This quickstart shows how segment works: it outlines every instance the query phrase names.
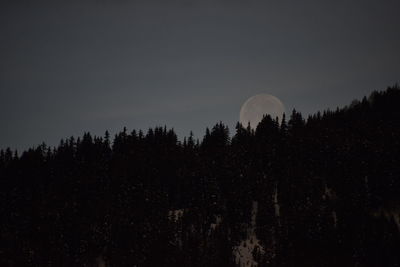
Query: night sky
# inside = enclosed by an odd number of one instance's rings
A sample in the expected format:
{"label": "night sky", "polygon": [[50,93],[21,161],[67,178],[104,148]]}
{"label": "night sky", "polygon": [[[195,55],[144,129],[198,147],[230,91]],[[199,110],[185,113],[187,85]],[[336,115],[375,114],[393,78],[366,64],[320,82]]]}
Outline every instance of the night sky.
{"label": "night sky", "polygon": [[80,135],[85,131],[102,136],[107,128],[112,134],[126,126],[128,130],[143,129],[159,125],[173,127],[181,138],[193,130],[196,137],[202,138],[206,128],[221,120],[229,125],[232,133],[239,118],[240,108],[244,101],[255,94],[266,93],[274,95],[280,99],[289,111],[294,107],[306,115],[323,109],[343,106],[376,90],[382,90],[400,80],[400,0],[330,1],[203,1],[74,1],[3,1],[0,6],[0,148],[8,147],[22,149],[45,142],[55,146],[61,138]]}

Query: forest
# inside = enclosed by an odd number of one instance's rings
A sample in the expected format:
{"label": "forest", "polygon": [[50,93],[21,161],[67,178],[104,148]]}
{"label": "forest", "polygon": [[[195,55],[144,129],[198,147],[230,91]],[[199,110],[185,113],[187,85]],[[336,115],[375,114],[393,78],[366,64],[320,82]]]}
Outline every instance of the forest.
{"label": "forest", "polygon": [[94,136],[90,133],[64,139],[55,148],[43,144],[18,153],[6,147],[0,153],[0,266],[186,266],[190,267],[219,266],[400,266],[400,87],[395,85],[383,91],[376,91],[360,100],[355,100],[345,107],[318,112],[305,118],[295,109],[280,121],[266,114],[255,130],[238,123],[232,133],[222,121],[207,130],[200,141],[191,135],[180,141],[172,128],[156,127],[144,131],[124,129],[115,135]]}

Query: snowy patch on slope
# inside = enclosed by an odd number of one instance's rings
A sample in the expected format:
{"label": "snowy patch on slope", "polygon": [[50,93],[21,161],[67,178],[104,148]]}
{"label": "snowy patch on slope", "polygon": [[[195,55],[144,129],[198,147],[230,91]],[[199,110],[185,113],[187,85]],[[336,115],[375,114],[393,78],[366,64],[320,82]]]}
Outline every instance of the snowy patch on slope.
{"label": "snowy patch on slope", "polygon": [[184,209],[178,209],[176,210],[170,210],[168,213],[168,218],[172,221],[176,222],[177,221],[181,218],[182,218],[184,211]]}
{"label": "snowy patch on slope", "polygon": [[253,201],[252,208],[252,213],[251,224],[247,234],[247,239],[242,241],[238,246],[234,247],[233,252],[235,258],[235,262],[241,267],[249,267],[258,266],[258,264],[255,260],[253,256],[253,251],[257,249],[259,253],[264,254],[265,251],[256,235],[255,229],[256,227],[256,219],[258,208],[258,203],[255,201]]}
{"label": "snowy patch on slope", "polygon": [[371,214],[375,217],[385,216],[386,220],[390,220],[393,219],[400,233],[400,211],[398,210],[390,210],[380,209],[376,211]]}

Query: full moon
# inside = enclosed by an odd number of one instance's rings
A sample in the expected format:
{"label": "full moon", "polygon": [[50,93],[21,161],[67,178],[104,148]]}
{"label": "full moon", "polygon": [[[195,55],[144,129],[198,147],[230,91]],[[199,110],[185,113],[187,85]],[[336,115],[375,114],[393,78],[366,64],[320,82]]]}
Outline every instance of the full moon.
{"label": "full moon", "polygon": [[274,120],[277,116],[280,122],[282,119],[283,113],[285,112],[285,108],[283,104],[277,97],[267,94],[259,94],[251,97],[247,100],[245,102],[242,106],[240,112],[240,122],[245,128],[249,122],[252,129],[255,129],[260,121],[261,121],[264,115],[270,115]]}

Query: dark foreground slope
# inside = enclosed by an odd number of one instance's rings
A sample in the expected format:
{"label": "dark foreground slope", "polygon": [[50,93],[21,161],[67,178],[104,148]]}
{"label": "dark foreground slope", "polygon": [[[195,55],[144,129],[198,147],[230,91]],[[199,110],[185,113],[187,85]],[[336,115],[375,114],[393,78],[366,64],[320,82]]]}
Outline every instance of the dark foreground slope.
{"label": "dark foreground slope", "polygon": [[400,228],[400,89],[396,87],[372,95],[345,108],[316,114],[306,120],[295,110],[287,120],[280,123],[266,116],[255,131],[238,125],[234,136],[230,139],[227,127],[221,123],[208,130],[203,140],[197,143],[191,136],[183,142],[178,142],[174,131],[163,128],[150,129],[147,133],[122,131],[111,141],[109,136],[93,137],[88,133],[81,138],[64,140],[54,149],[43,145],[16,156],[8,149],[0,154],[0,266],[248,266],[257,264],[261,266],[400,266]]}

